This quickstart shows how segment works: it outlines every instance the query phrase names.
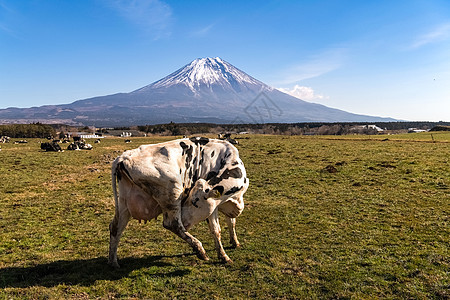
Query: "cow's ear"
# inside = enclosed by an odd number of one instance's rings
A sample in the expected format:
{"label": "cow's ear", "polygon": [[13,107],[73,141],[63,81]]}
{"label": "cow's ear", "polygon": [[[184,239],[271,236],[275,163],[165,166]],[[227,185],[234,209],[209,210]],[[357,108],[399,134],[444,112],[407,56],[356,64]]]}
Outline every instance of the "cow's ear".
{"label": "cow's ear", "polygon": [[214,198],[220,198],[222,195],[224,191],[224,187],[222,186],[217,186],[213,188],[212,193]]}

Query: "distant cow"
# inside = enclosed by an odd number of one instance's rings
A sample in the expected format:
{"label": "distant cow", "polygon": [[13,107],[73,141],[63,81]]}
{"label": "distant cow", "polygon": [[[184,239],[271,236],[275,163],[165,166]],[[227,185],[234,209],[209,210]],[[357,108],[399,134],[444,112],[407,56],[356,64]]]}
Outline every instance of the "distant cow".
{"label": "distant cow", "polygon": [[85,150],[92,150],[93,148],[93,146],[91,144],[87,143],[81,143],[80,148],[80,149]]}
{"label": "distant cow", "polygon": [[46,143],[41,143],[40,148],[41,146],[41,149],[47,152],[52,151],[54,152],[58,152],[62,151],[62,150],[59,144],[54,142],[44,142]]}
{"label": "distant cow", "polygon": [[26,140],[18,140],[20,141],[15,141],[14,144],[25,144],[29,142]]}
{"label": "distant cow", "polygon": [[226,141],[227,141],[234,145],[238,144],[240,143],[236,140],[231,138],[227,138]]}
{"label": "distant cow", "polygon": [[231,138],[231,133],[221,134],[223,133],[219,134],[218,133],[218,138],[222,140],[225,140],[229,142],[234,145],[239,143],[237,142],[239,141],[234,140],[236,139]]}
{"label": "distant cow", "polygon": [[126,151],[113,162],[112,169],[112,183],[115,202],[115,216],[110,225],[110,235],[109,264],[118,267],[117,256],[117,247],[122,233],[130,218],[148,221],[163,213],[163,226],[185,240],[194,250],[199,258],[205,260],[209,259],[200,241],[187,232],[191,227],[203,220],[207,219],[210,230],[214,237],[217,253],[220,260],[224,262],[232,262],[224,251],[221,241],[221,231],[218,219],[218,211],[222,212],[226,217],[230,233],[230,241],[233,247],[240,246],[235,231],[235,218],[240,215],[244,207],[243,196],[247,189],[249,184],[244,166],[239,157],[238,150],[228,142],[219,140],[198,138],[183,139],[152,145],[145,145],[133,150]]}
{"label": "distant cow", "polygon": [[94,147],[90,144],[86,143],[83,141],[78,141],[71,143],[67,148],[67,150],[92,150],[93,148]]}
{"label": "distant cow", "polygon": [[67,148],[67,150],[80,150],[77,144],[75,143],[71,143]]}

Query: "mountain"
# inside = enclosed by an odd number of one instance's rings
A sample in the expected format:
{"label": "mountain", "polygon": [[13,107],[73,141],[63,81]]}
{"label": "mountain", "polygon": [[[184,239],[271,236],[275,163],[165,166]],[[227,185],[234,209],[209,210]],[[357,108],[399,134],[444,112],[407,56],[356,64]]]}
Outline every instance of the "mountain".
{"label": "mountain", "polygon": [[0,110],[0,123],[26,123],[33,122],[90,125],[101,127],[138,125],[174,122],[245,123],[284,123],[307,122],[359,122],[396,121],[393,119],[353,114],[321,105],[304,101],[277,90],[252,77],[217,56],[216,58],[199,58],[160,80],[129,93],[121,93],[76,101],[70,104],[55,105],[27,108],[9,108]]}

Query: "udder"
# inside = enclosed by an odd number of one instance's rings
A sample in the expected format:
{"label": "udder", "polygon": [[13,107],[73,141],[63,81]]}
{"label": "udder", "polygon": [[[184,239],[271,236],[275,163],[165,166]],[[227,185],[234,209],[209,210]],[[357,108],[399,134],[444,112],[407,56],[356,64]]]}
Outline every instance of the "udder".
{"label": "udder", "polygon": [[156,217],[162,213],[161,207],[158,204],[152,197],[137,189],[135,191],[127,195],[127,207],[131,215],[134,219],[141,220],[150,220]]}

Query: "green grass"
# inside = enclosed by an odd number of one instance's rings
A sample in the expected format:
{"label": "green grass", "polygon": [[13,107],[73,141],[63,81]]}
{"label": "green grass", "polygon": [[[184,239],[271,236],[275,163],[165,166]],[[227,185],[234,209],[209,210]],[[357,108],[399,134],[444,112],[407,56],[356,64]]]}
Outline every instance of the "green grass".
{"label": "green grass", "polygon": [[[208,262],[198,260],[186,243],[162,227],[162,217],[145,225],[133,220],[125,231],[118,252],[122,269],[115,270],[106,265],[109,239],[108,225],[112,218],[114,209],[110,184],[110,162],[125,149],[135,148],[140,144],[159,142],[170,138],[135,138],[131,144],[125,144],[122,139],[105,139],[91,151],[66,151],[62,153],[43,153],[35,139],[24,145],[3,144],[0,154],[0,298],[213,298],[314,298],[385,298],[444,299],[450,297],[449,219],[450,207],[450,133],[433,134],[436,142],[430,142],[430,133],[399,136],[298,137],[278,136],[251,136],[240,140],[239,149],[250,180],[250,186],[245,198],[246,208],[237,221],[237,230],[242,249],[225,249],[235,263],[228,265],[219,264],[216,258],[213,241],[204,222],[190,231],[201,240],[212,259]],[[224,245],[229,246],[226,225],[222,222]]]}

